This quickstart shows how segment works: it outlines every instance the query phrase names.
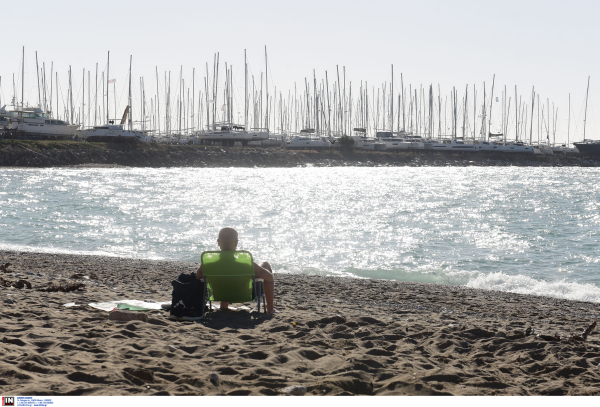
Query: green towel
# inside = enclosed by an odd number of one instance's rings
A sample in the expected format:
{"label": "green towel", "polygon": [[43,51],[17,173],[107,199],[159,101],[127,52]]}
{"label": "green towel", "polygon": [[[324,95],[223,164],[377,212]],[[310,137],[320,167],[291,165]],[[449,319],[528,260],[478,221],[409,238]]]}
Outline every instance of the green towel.
{"label": "green towel", "polygon": [[133,311],[149,311],[153,309],[140,307],[139,306],[135,306],[124,303],[119,303],[117,306],[118,309],[121,309]]}

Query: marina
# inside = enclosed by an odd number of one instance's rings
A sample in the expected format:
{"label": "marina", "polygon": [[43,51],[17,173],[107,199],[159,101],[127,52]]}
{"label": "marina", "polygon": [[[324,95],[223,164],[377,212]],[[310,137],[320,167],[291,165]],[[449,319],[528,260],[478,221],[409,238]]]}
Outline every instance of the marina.
{"label": "marina", "polygon": [[[164,80],[156,73],[156,93],[148,90],[142,76],[137,89],[132,72],[133,56],[129,58],[126,104],[121,119],[114,118],[124,101],[116,99],[116,79],[110,79],[110,51],[104,72],[96,65],[94,82],[90,71],[83,70],[81,86],[76,88],[69,68],[67,98],[61,100],[54,89],[60,80],[58,74],[48,82],[44,66],[39,70],[36,53],[38,103],[25,102],[23,88],[20,101],[14,90],[9,107],[5,105],[0,109],[0,138],[23,140],[71,140],[85,142],[181,144],[281,148],[297,150],[308,149],[323,150],[345,148],[372,151],[402,151],[568,155],[599,156],[599,142],[585,139],[589,85],[586,94],[581,142],[570,134],[570,110],[567,142],[557,140],[557,112],[550,100],[542,101],[533,87],[529,105],[517,92],[510,96],[506,85],[498,96],[494,74],[489,94],[484,82],[480,88],[474,85],[460,97],[454,86],[450,95],[444,95],[438,87],[437,96],[433,86],[405,84],[401,73],[398,86],[392,64],[389,79],[377,88],[361,81],[358,88],[346,79],[346,67],[336,67],[335,79],[330,84],[328,72],[321,78],[313,71],[312,80],[304,78],[304,92],[283,92],[267,82],[268,58],[265,46],[264,82],[260,71],[260,86],[250,71],[244,50],[243,94],[236,92],[233,66],[227,63],[221,64],[219,52],[214,55],[212,72],[207,68],[205,76],[198,78],[194,68],[190,79],[184,76],[182,66],[176,88],[171,86],[171,72],[164,72]],[[25,86],[25,70],[21,74],[21,88]],[[25,67],[25,50],[23,46],[21,66]],[[74,100],[73,92],[81,97]]]}

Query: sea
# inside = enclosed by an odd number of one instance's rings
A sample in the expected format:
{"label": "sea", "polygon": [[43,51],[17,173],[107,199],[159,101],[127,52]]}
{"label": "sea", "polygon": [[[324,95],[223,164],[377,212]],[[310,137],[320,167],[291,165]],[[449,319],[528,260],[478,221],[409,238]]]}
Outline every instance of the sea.
{"label": "sea", "polygon": [[294,168],[96,168],[0,169],[0,250],[102,255],[131,258],[199,262],[202,251],[219,249],[216,241],[219,228],[230,225],[239,231],[239,248],[251,251],[256,261],[269,260],[275,272],[436,283],[600,303],[599,239],[600,223],[600,169],[590,168],[456,167],[304,167]]}

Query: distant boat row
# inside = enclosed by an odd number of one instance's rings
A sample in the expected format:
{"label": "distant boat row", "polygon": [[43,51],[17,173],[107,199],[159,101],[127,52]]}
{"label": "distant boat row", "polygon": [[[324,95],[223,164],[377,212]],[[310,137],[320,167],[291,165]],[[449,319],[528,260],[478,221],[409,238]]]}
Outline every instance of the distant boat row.
{"label": "distant boat row", "polygon": [[[70,124],[62,120],[53,119],[49,113],[39,108],[23,108],[7,111],[5,106],[0,109],[0,135],[13,138],[59,140],[74,140],[92,142],[124,142],[129,143],[150,142],[174,144],[216,144],[226,146],[242,146],[283,147],[293,149],[327,149],[339,146],[339,138],[315,135],[315,129],[304,129],[298,134],[272,134],[266,129],[253,129],[247,130],[242,126],[224,122],[215,124],[212,131],[199,132],[192,134],[150,135],[146,132],[124,129],[129,109],[126,109],[120,124],[116,124],[112,121],[105,125],[80,130],[78,125]],[[431,139],[403,131],[398,132],[384,131],[377,132],[375,137],[367,137],[365,129],[355,128],[352,137],[355,149],[378,151],[424,150],[429,151],[464,152],[488,152],[546,154],[576,154],[580,153],[595,154],[600,153],[600,142],[591,140],[575,143],[576,148],[565,146],[529,145],[521,141],[487,141],[452,138]]]}

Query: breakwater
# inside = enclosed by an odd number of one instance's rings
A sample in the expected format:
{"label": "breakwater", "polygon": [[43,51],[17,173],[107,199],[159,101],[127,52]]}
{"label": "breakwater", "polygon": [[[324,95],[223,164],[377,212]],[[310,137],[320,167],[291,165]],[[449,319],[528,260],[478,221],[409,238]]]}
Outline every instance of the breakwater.
{"label": "breakwater", "polygon": [[289,150],[278,148],[226,147],[216,146],[147,144],[128,146],[122,144],[94,143],[63,141],[28,141],[0,140],[0,167],[47,167],[85,165],[94,166],[167,167],[287,167],[310,166],[529,166],[533,167],[546,166],[554,167],[567,166],[578,166],[595,167],[600,166],[600,160],[572,156],[556,155],[549,156],[525,154],[459,153],[411,151],[401,152],[385,152],[358,150],[343,152],[332,149],[328,151],[300,150]]}

